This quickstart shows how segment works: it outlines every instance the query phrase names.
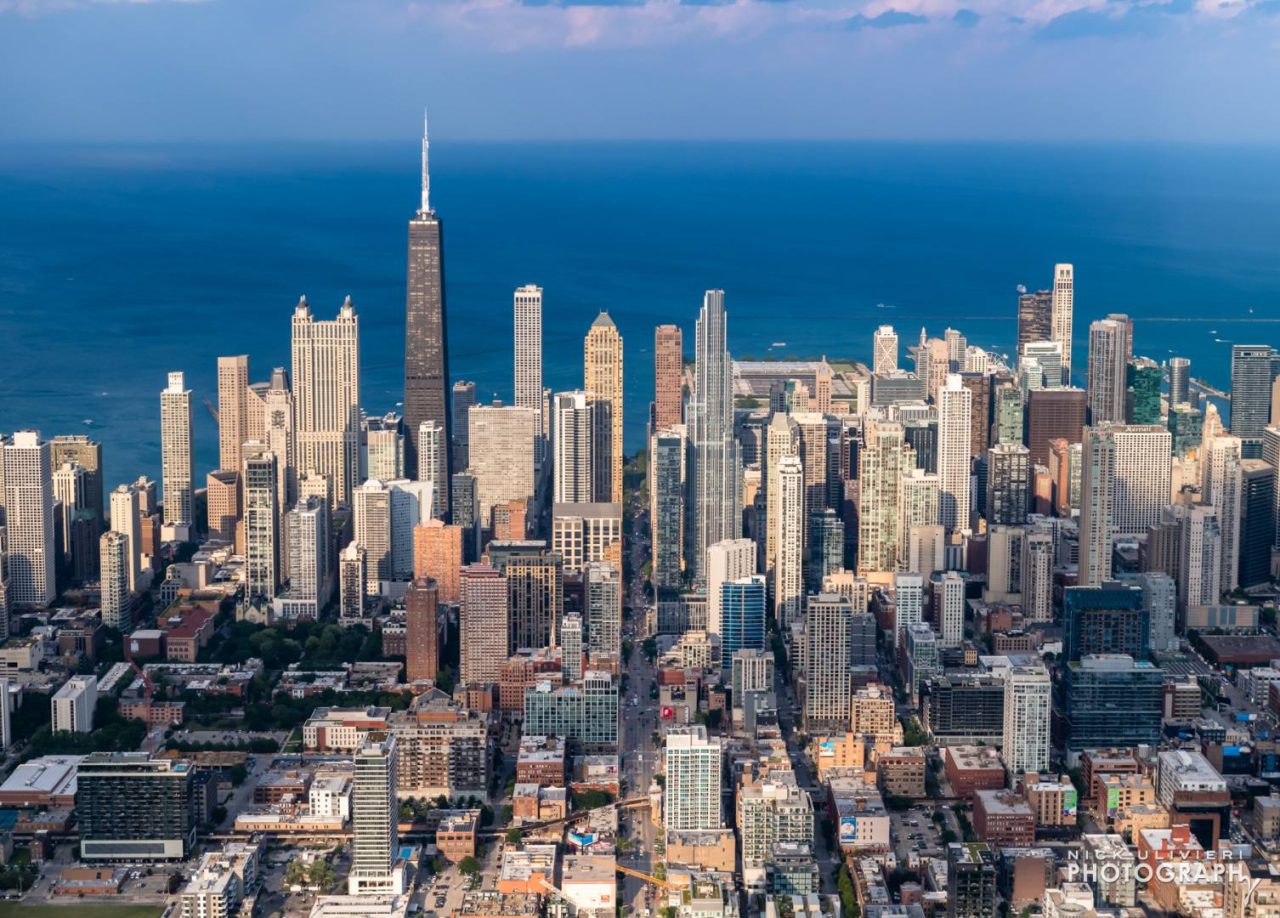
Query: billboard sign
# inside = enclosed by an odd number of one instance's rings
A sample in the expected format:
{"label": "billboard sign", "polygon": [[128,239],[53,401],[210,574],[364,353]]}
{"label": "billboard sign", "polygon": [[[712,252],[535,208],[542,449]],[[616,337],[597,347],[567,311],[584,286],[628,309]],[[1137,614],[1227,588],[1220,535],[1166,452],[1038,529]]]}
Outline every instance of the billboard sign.
{"label": "billboard sign", "polygon": [[1062,812],[1065,817],[1075,817],[1077,813],[1078,803],[1078,795],[1074,787],[1068,789],[1063,792],[1063,801]]}
{"label": "billboard sign", "polygon": [[855,842],[857,838],[857,819],[853,816],[841,816],[839,820],[839,842],[842,844],[851,844]]}

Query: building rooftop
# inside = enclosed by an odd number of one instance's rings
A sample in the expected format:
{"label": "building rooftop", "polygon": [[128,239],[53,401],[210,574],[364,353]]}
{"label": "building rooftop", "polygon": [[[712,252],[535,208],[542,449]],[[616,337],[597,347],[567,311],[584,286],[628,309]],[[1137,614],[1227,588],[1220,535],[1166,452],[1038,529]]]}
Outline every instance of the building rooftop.
{"label": "building rooftop", "polygon": [[25,793],[73,796],[76,792],[77,784],[76,780],[78,767],[85,757],[76,755],[51,755],[40,757],[18,765],[0,787],[0,793]]}
{"label": "building rooftop", "polygon": [[562,866],[562,884],[567,885],[573,883],[614,883],[616,859],[610,855],[565,855]]}
{"label": "building rooftop", "polygon": [[1033,816],[1031,808],[1025,797],[1005,790],[978,790],[975,794],[976,800],[981,801],[984,811],[989,815],[1020,815],[1029,817]]}

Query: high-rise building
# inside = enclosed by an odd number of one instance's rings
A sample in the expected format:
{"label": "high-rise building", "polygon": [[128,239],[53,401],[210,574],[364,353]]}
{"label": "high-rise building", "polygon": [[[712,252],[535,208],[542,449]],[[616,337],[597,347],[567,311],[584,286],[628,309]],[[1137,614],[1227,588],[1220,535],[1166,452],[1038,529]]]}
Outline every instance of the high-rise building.
{"label": "high-rise building", "polygon": [[[425,116],[421,156],[421,197],[418,210],[408,225],[408,256],[406,313],[404,417],[406,430],[417,432],[424,421],[432,420],[444,428],[449,441],[451,416],[447,399],[449,380],[447,313],[445,295],[442,223],[430,205],[429,144]],[[417,469],[417,442],[412,442],[406,453],[407,468]]]}
{"label": "high-rise building", "polygon": [[584,389],[588,397],[597,404],[597,412],[603,412],[603,417],[596,417],[599,425],[607,418],[609,453],[609,475],[600,479],[609,482],[608,495],[597,493],[597,499],[618,503],[622,501],[623,432],[623,342],[617,328],[607,312],[601,312],[590,328],[584,342]]}
{"label": "high-rise building", "polygon": [[54,733],[64,732],[81,733],[92,732],[98,695],[96,676],[73,676],[64,683],[52,697],[50,730]]}
{"label": "high-rise building", "polygon": [[1081,479],[1081,507],[1079,549],[1080,556],[1078,582],[1082,586],[1098,586],[1111,578],[1112,560],[1113,505],[1115,495],[1116,443],[1111,426],[1085,428],[1083,440]]}
{"label": "high-rise building", "polygon": [[362,480],[371,479],[385,481],[405,478],[405,434],[402,428],[402,418],[393,412],[383,417],[364,418],[362,435],[364,455]]}
{"label": "high-rise building", "polygon": [[692,483],[690,505],[690,557],[695,577],[706,576],[707,548],[716,543],[740,536],[742,477],[739,463],[738,442],[734,432],[734,407],[732,362],[727,347],[727,325],[723,290],[707,291],[696,327],[695,364],[695,383],[689,407],[689,434],[692,464]]}
{"label": "high-rise building", "polygon": [[207,526],[209,540],[232,544],[236,541],[236,529],[241,515],[240,502],[240,476],[238,470],[216,470],[208,473],[206,482]]}
{"label": "high-rise building", "polygon": [[1086,394],[1083,390],[1070,388],[1032,390],[1027,394],[1026,441],[1032,463],[1047,466],[1049,462],[1050,441],[1060,438],[1070,443],[1081,442],[1085,420]]}
{"label": "high-rise building", "polygon": [[1003,756],[1008,773],[1017,780],[1017,776],[1047,771],[1050,759],[1050,729],[1052,698],[1052,684],[1048,673],[1042,665],[1029,666],[1019,665],[1011,668],[1005,677]]}
{"label": "high-rise building", "polygon": [[1149,425],[1162,423],[1161,394],[1162,371],[1158,364],[1147,358],[1135,358],[1128,366],[1127,421],[1131,424]]}
{"label": "high-rise building", "polygon": [[720,630],[722,657],[732,658],[733,654],[742,649],[764,650],[766,637],[765,630],[766,585],[764,576],[751,575],[737,579],[722,582],[720,592]]}
{"label": "high-rise building", "polygon": [[1071,386],[1073,312],[1074,308],[1074,291],[1073,268],[1072,264],[1055,264],[1051,316],[1052,340],[1061,344],[1063,372],[1062,385]]}
{"label": "high-rise building", "polygon": [[437,519],[421,522],[415,529],[413,535],[414,564],[413,573],[415,579],[427,578],[435,582],[439,603],[457,603],[460,597],[459,584],[459,574],[464,562],[464,532],[462,527],[457,525],[447,525]]}
{"label": "high-rise building", "polygon": [[1090,424],[1097,425],[1105,422],[1124,423],[1126,416],[1126,395],[1128,363],[1132,355],[1132,322],[1128,316],[1114,314],[1090,324],[1087,381],[1087,401]]}
{"label": "high-rise building", "polygon": [[961,385],[971,393],[971,422],[970,453],[972,457],[981,458],[990,445],[992,406],[992,393],[993,377],[985,373],[966,372],[960,374]]}
{"label": "high-rise building", "polygon": [[898,336],[891,325],[881,325],[873,335],[873,375],[878,376],[887,376],[899,369],[899,347]]}
{"label": "high-rise building", "polygon": [[1187,508],[1180,521],[1180,554],[1177,574],[1180,611],[1184,613],[1188,605],[1215,605],[1221,597],[1222,555],[1223,538],[1217,508],[1208,504]]}
{"label": "high-rise building", "polygon": [[721,828],[722,750],[719,738],[709,737],[704,726],[673,728],[667,735],[664,756],[665,769],[664,826],[668,832],[707,831]]}
{"label": "high-rise building", "polygon": [[431,486],[431,518],[445,519],[449,512],[450,490],[448,476],[448,447],[445,428],[436,421],[428,420],[421,424],[418,431],[418,463],[416,479]]}
{"label": "high-rise building", "polygon": [[248,419],[249,373],[249,357],[245,355],[232,356],[219,356],[217,363],[219,448],[219,467],[223,469],[240,469],[242,460],[241,446],[249,437]]}
{"label": "high-rise building", "polygon": [[901,645],[903,633],[910,627],[923,621],[924,601],[924,587],[925,579],[921,574],[912,572],[901,572],[894,575],[893,588],[895,605],[894,634],[893,641],[895,650]]}
{"label": "high-rise building", "polygon": [[1136,537],[1145,533],[1148,527],[1158,523],[1162,509],[1168,502],[1171,490],[1172,437],[1168,430],[1159,424],[1136,425],[1113,425],[1111,429],[1115,445],[1115,456],[1112,509],[1112,529],[1120,537]]}
{"label": "high-rise building", "polygon": [[165,525],[189,527],[194,523],[194,474],[192,444],[191,391],[185,388],[184,373],[173,372],[168,375],[168,386],[161,394],[161,426],[162,482],[164,498],[163,516]]}
{"label": "high-rise building", "polygon": [[87,861],[182,861],[194,850],[199,822],[193,770],[189,762],[166,758],[154,758],[147,752],[98,752],[90,754],[77,766],[75,803],[80,841],[80,857]]}
{"label": "high-rise building", "polygon": [[136,487],[128,485],[120,485],[110,494],[110,521],[111,529],[126,536],[129,562],[128,581],[130,591],[139,590],[138,579],[141,573],[142,535],[140,493]]}
{"label": "high-rise building", "polygon": [[244,484],[244,592],[247,600],[274,598],[279,588],[281,545],[277,465],[276,456],[259,441],[248,441],[242,447],[243,464],[242,477]]}
{"label": "high-rise building", "polygon": [[312,496],[301,500],[285,514],[284,527],[288,577],[287,607],[300,614],[305,610],[317,620],[332,596],[333,584],[332,576],[336,566],[336,560],[332,554],[333,541],[329,504],[321,498]]}
{"label": "high-rise building", "polygon": [[561,658],[565,679],[571,683],[579,681],[583,674],[585,647],[584,624],[581,616],[575,613],[565,615],[561,622],[559,634],[561,650]]}
{"label": "high-rise building", "polygon": [[1177,405],[1188,403],[1190,398],[1190,360],[1184,357],[1172,357],[1168,362],[1169,388],[1169,404],[1171,408]]}
{"label": "high-rise building", "polygon": [[354,541],[364,549],[366,556],[366,594],[377,597],[381,591],[381,584],[395,579],[393,567],[392,508],[392,494],[389,485],[371,478],[356,489],[353,496],[353,525]]}
{"label": "high-rise building", "polygon": [[1030,479],[1030,457],[1028,449],[1019,443],[1000,443],[987,450],[987,481],[985,515],[989,524],[1019,525],[1024,522],[1029,511]]}
{"label": "high-rise building", "polygon": [[804,514],[803,467],[799,457],[787,456],[780,460],[777,478],[779,493],[777,520],[770,520],[770,526],[775,529],[777,551],[771,582],[774,616],[783,632],[800,614],[804,591],[803,549],[805,519]]}
{"label": "high-rise building", "polygon": [[9,576],[8,601],[11,608],[35,608],[47,606],[57,597],[55,520],[49,443],[41,440],[38,431],[15,431],[11,440],[3,445],[3,478],[5,519],[7,532]]}
{"label": "high-rise building", "polygon": [[475,685],[498,682],[502,666],[509,656],[509,599],[507,579],[487,563],[476,563],[463,568],[460,577],[461,604],[459,617],[460,661],[461,682]]}
{"label": "high-rise building", "polygon": [[919,537],[926,527],[942,528],[936,524],[939,517],[939,483],[937,474],[928,474],[919,468],[903,468],[899,485],[899,498],[900,504],[897,523],[898,541],[897,570],[915,570],[924,573],[931,573],[916,565],[923,559],[917,558],[913,561],[911,551],[913,533]]}
{"label": "high-rise building", "polygon": [[965,589],[965,578],[955,571],[946,571],[931,578],[931,585],[937,616],[939,643],[945,647],[957,647],[963,642],[964,633]]}
{"label": "high-rise building", "polygon": [[281,367],[273,368],[270,382],[264,396],[264,412],[262,436],[267,446],[277,456],[277,491],[280,498],[280,511],[282,515],[296,504],[299,498],[299,479],[294,400],[288,371]]}
{"label": "high-rise building", "polygon": [[128,537],[121,532],[107,531],[100,538],[101,617],[104,625],[127,634],[132,624],[132,603],[129,585],[129,564]]}
{"label": "high-rise building", "polygon": [[365,565],[366,557],[365,549],[353,540],[347,544],[339,553],[338,560],[339,582],[339,619],[345,624],[362,621],[366,605]]}
{"label": "high-rise building", "polygon": [[534,441],[537,434],[536,416],[531,409],[495,404],[490,406],[473,406],[469,413],[469,471],[475,479],[479,523],[483,526],[490,526],[493,507],[510,501],[531,498],[535,492]]}
{"label": "high-rise building", "polygon": [[1024,619],[1029,622],[1052,621],[1053,575],[1055,555],[1053,534],[1046,532],[1034,531],[1028,533],[1023,541],[1021,572],[1021,589]]}
{"label": "high-rise building", "polygon": [[1070,662],[1092,654],[1124,654],[1137,659],[1146,659],[1150,646],[1150,618],[1139,586],[1114,582],[1107,582],[1095,587],[1081,586],[1067,588],[1064,592],[1063,610],[1064,630],[1063,655]]}
{"label": "high-rise building", "polygon": [[863,433],[864,445],[858,456],[858,476],[860,495],[858,519],[859,529],[857,570],[859,574],[896,570],[897,559],[901,472],[903,465],[903,429],[900,423],[872,417],[865,421]]}
{"label": "high-rise building", "polygon": [[756,564],[757,550],[756,543],[749,539],[740,538],[726,540],[711,545],[706,551],[707,605],[707,622],[706,629],[710,634],[723,635],[723,616],[722,609],[724,584],[752,576],[757,570]]}
{"label": "high-rise building", "polygon": [[542,380],[542,288],[531,284],[517,288],[514,294],[514,383],[515,405],[533,410],[536,416],[535,462],[540,466],[545,456],[545,442],[542,436],[544,398]]}
{"label": "high-rise building", "polygon": [[292,380],[294,385],[296,437],[299,473],[325,475],[331,483],[336,504],[348,505],[359,476],[360,395],[359,322],[349,296],[345,300],[333,321],[316,321],[304,296],[296,307],[292,322]]}
{"label": "high-rise building", "polygon": [[971,485],[970,462],[972,395],[962,384],[959,374],[950,374],[938,394],[939,433],[938,438],[939,523],[950,530],[961,530],[970,528],[970,499]]}
{"label": "high-rise building", "polygon": [[597,435],[597,414],[606,415],[610,409],[608,405],[589,399],[585,391],[558,392],[553,398],[552,436],[554,449],[553,466],[553,499],[555,503],[606,501],[610,500],[606,492],[598,494],[595,486],[599,477],[594,448]]}
{"label": "high-rise building", "polygon": [[1247,589],[1270,581],[1271,548],[1275,540],[1275,522],[1274,495],[1276,471],[1262,459],[1243,459],[1240,464],[1241,471],[1240,530],[1239,539],[1238,584],[1240,588]]}
{"label": "high-rise building", "polygon": [[420,577],[410,583],[405,593],[406,627],[406,681],[411,682],[419,680],[435,680],[439,670],[439,653],[438,592],[436,582],[428,577]]}
{"label": "high-rise building", "polygon": [[1066,748],[1075,754],[1087,748],[1159,746],[1164,682],[1163,671],[1148,661],[1121,654],[1087,655],[1065,666],[1063,713],[1065,717]]}
{"label": "high-rise building", "polygon": [[620,573],[612,564],[597,562],[587,565],[584,574],[585,608],[589,650],[593,655],[606,654],[620,655],[622,644],[622,579]]}
{"label": "high-rise building", "polygon": [[348,882],[350,895],[400,894],[403,890],[403,876],[395,869],[398,850],[398,807],[396,797],[398,751],[395,736],[390,733],[372,733],[355,752],[351,799],[352,861]]}
{"label": "high-rise building", "polygon": [[655,330],[654,362],[655,384],[653,429],[658,432],[683,422],[683,366],[682,331],[678,325],[658,325]]}
{"label": "high-rise building", "polygon": [[509,586],[509,636],[508,645],[512,650],[545,648],[556,644],[555,630],[564,613],[563,559],[557,553],[541,551],[535,554],[523,553],[511,557],[499,566]]}
{"label": "high-rise building", "polygon": [[998,894],[997,889],[997,874],[995,858],[989,846],[983,843],[949,843],[947,857],[948,883],[947,918],[993,918],[997,913]]}
{"label": "high-rise building", "polygon": [[468,433],[469,431],[468,414],[471,407],[476,404],[476,384],[472,381],[459,380],[453,384],[451,413],[452,423],[452,433],[451,468],[455,473],[463,471],[469,467]]}
{"label": "high-rise building", "polygon": [[835,510],[824,508],[812,511],[809,515],[809,540],[810,552],[807,583],[809,592],[819,592],[826,577],[843,569],[843,561],[845,534],[843,521]]}
{"label": "high-rise building", "polygon": [[1237,345],[1232,346],[1231,393],[1231,433],[1242,440],[1244,458],[1257,458],[1260,454],[1262,431],[1270,422],[1272,384],[1280,367],[1275,348],[1267,345]]}
{"label": "high-rise building", "polygon": [[1221,537],[1221,573],[1219,577],[1219,587],[1224,593],[1235,589],[1238,583],[1241,527],[1242,475],[1241,464],[1244,440],[1237,436],[1218,436],[1205,439],[1201,447],[1201,502],[1216,508]]}
{"label": "high-rise building", "polygon": [[620,569],[622,565],[622,546],[623,530],[621,505],[608,503],[554,504],[552,520],[552,549],[562,557],[565,572],[579,574],[588,563],[607,562]]}
{"label": "high-rise building", "polygon": [[653,584],[659,594],[680,589],[683,582],[685,531],[686,460],[685,439],[682,429],[658,429],[650,439],[650,516]]}
{"label": "high-rise building", "polygon": [[72,525],[78,514],[86,512],[91,513],[86,506],[87,501],[86,484],[87,477],[83,468],[73,461],[53,466],[52,483],[53,498],[59,506],[57,522],[61,529],[61,538],[57,546],[58,551],[65,559],[69,559],[72,551]]}
{"label": "high-rise building", "polygon": [[1031,342],[1052,340],[1052,292],[1048,290],[1040,290],[1029,293],[1020,293],[1018,300],[1017,323],[1017,353],[1021,355],[1023,346]]}
{"label": "high-rise building", "polygon": [[841,729],[848,723],[851,699],[850,661],[852,604],[848,597],[824,593],[807,597],[804,624],[804,708],[805,728],[812,735],[816,729]]}

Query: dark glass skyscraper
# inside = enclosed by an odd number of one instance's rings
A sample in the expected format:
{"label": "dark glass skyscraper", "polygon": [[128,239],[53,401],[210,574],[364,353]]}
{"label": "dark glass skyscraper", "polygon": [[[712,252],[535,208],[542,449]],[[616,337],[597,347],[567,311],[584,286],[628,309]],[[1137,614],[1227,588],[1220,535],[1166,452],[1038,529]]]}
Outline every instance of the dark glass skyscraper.
{"label": "dark glass skyscraper", "polygon": [[1277,361],[1276,351],[1269,345],[1232,345],[1230,430],[1233,435],[1241,438],[1244,458],[1256,458],[1260,457],[1262,431],[1269,423],[1272,380],[1276,377]]}
{"label": "dark glass skyscraper", "polygon": [[[442,226],[429,203],[428,138],[425,119],[422,146],[422,183],[420,208],[409,223],[406,314],[405,373],[403,414],[405,433],[405,465],[416,477],[419,427],[425,421],[434,421],[445,430],[448,442],[452,443],[452,421],[448,399],[449,381],[443,255]],[[450,450],[446,448],[444,454],[448,462]]]}

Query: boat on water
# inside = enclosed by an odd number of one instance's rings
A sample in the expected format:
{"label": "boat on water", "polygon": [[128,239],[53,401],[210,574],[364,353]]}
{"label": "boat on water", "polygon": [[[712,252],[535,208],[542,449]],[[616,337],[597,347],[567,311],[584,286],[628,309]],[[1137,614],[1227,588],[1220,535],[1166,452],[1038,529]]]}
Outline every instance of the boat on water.
{"label": "boat on water", "polygon": [[769,346],[772,348],[781,348],[787,346],[786,342],[775,341]]}

